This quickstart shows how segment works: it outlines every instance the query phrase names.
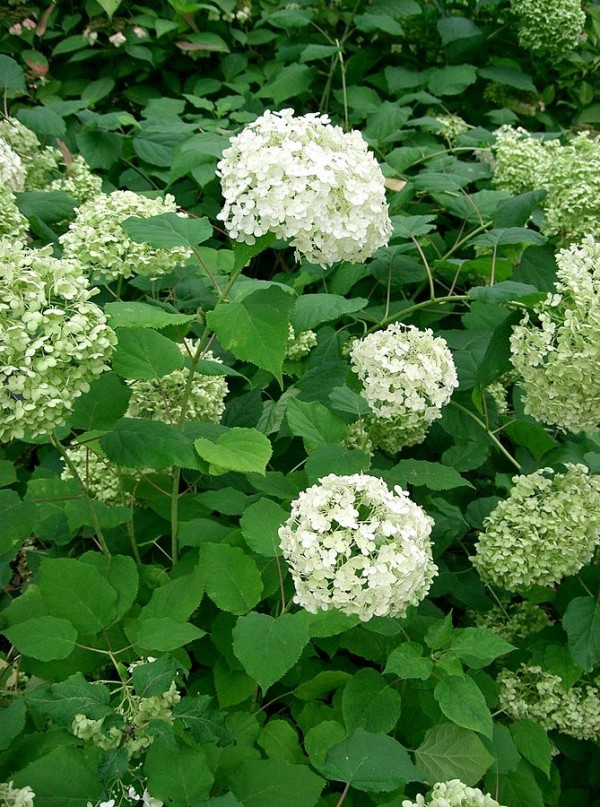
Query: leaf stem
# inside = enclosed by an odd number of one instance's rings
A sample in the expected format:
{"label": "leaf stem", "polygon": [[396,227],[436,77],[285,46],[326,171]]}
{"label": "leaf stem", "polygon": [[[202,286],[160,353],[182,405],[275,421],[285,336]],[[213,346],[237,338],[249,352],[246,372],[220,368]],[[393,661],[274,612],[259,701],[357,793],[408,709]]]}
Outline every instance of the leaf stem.
{"label": "leaf stem", "polygon": [[451,400],[450,405],[461,411],[477,423],[488,436],[495,446],[511,463],[518,471],[521,471],[521,466],[517,461],[504,447],[496,436],[489,430],[484,422],[476,415],[468,409],[455,401]]}
{"label": "leaf stem", "polygon": [[343,804],[349,791],[350,785],[350,783],[346,783],[346,784],[336,805],[336,807],[341,807]]}

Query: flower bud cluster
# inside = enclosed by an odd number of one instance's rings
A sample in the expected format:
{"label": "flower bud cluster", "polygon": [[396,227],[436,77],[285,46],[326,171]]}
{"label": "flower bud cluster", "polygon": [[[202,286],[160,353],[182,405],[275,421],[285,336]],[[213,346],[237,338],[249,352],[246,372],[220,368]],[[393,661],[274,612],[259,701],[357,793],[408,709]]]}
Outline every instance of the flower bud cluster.
{"label": "flower bud cluster", "polygon": [[426,595],[437,572],[432,556],[429,536],[434,522],[398,485],[391,492],[383,480],[364,474],[341,476],[331,474],[301,493],[292,504],[290,517],[279,529],[280,546],[291,572],[296,591],[295,601],[312,614],[320,610],[336,609],[365,621],[375,616],[404,616],[409,605],[417,605]]}
{"label": "flower bud cluster", "polygon": [[[127,414],[129,417],[154,419],[176,424],[182,413],[182,404],[190,369],[178,369],[163,377],[146,381],[130,382],[132,393]],[[224,400],[228,392],[228,386],[224,377],[219,375],[207,375],[195,372],[193,378],[185,415],[187,419],[218,423],[225,410]],[[197,345],[197,340],[188,340],[179,346],[185,356],[194,356]],[[222,364],[222,360],[213,355],[211,351],[206,351],[201,358]]]}
{"label": "flower bud cluster", "polygon": [[592,559],[594,551],[600,540],[600,476],[591,475],[585,466],[568,464],[566,473],[557,473],[548,467],[527,475],[515,476],[509,497],[499,503],[485,520],[472,562],[483,579],[511,591],[516,591],[536,585],[546,586],[556,584],[565,576],[574,574]]}
{"label": "flower bud cluster", "polygon": [[436,118],[437,122],[442,126],[438,133],[443,137],[452,145],[460,135],[468,131],[471,127],[460,116],[452,114],[447,114],[445,115],[437,115]]}
{"label": "flower bud cluster", "polygon": [[545,670],[539,666],[522,664],[516,672],[505,669],[500,672],[497,679],[500,688],[498,696],[500,708],[516,720],[525,719],[534,720],[549,730],[556,730],[580,740],[592,740],[600,736],[600,690],[597,686],[579,682],[567,690],[560,677]]}
{"label": "flower bud cluster", "polygon": [[59,239],[63,249],[63,257],[78,260],[96,279],[100,278],[108,282],[122,277],[128,278],[135,274],[153,278],[171,271],[190,257],[192,251],[185,247],[159,248],[133,241],[119,225],[131,216],[146,218],[177,210],[174,197],[168,194],[164,198],[150,199],[130,191],[119,190],[109,194],[100,194],[86,202],[78,208],[75,220],[69,225],[69,229]]}
{"label": "flower bud cluster", "polygon": [[557,293],[551,293],[533,309],[539,325],[533,324],[531,313],[526,313],[520,324],[514,328],[511,338],[511,360],[520,377],[524,393],[525,412],[543,423],[555,426],[564,431],[592,433],[600,424],[600,396],[596,393],[600,379],[600,243],[589,237],[580,244],[558,252]]}
{"label": "flower bud cluster", "polygon": [[582,41],[585,16],[581,6],[581,0],[524,0],[511,0],[511,7],[518,20],[518,36],[520,45],[534,55],[552,61],[567,57]]}
{"label": "flower bud cluster", "polygon": [[306,356],[317,343],[317,337],[314,331],[308,330],[301,332],[297,334],[290,323],[288,339],[285,350],[285,359],[298,360]]}
{"label": "flower bud cluster", "polygon": [[426,798],[420,794],[416,797],[416,802],[406,799],[402,801],[402,807],[503,807],[488,794],[484,794],[480,789],[467,786],[457,778],[449,781],[435,784],[430,795]]}
{"label": "flower bud cluster", "polygon": [[545,144],[522,127],[513,127],[506,125],[501,127],[495,132],[496,140],[492,147],[494,175],[493,180],[496,187],[517,195],[538,188],[544,188],[543,182],[549,170],[549,159]]}
{"label": "flower bud cluster", "polygon": [[295,117],[291,108],[278,112],[267,111],[232,139],[217,167],[225,203],[219,216],[232,238],[249,244],[269,232],[283,239],[290,239],[298,260],[302,257],[323,267],[339,261],[363,262],[380,247],[388,243],[392,229],[386,201],[383,173],[359,131],[344,133],[341,127],[331,125],[328,116],[314,113]]}
{"label": "flower bud cluster", "polygon": [[434,337],[431,330],[421,331],[415,327],[394,323],[387,328],[355,341],[350,350],[352,367],[363,383],[363,395],[374,414],[367,419],[367,428],[373,443],[393,454],[402,447],[422,442],[431,423],[441,416],[441,409],[449,400],[458,381],[452,356],[443,337]]}
{"label": "flower bud cluster", "polygon": [[24,190],[25,178],[25,168],[20,157],[3,138],[0,137],[0,187],[8,188],[10,191],[19,192]]}
{"label": "flower bud cluster", "polygon": [[0,804],[4,807],[34,807],[34,802],[35,792],[28,786],[21,788],[15,788],[11,780],[7,783],[0,783]]}
{"label": "flower bud cluster", "polygon": [[76,155],[73,159],[71,163],[67,165],[63,175],[53,180],[46,189],[63,191],[67,193],[81,204],[92,199],[101,194],[102,190],[102,178],[92,173],[84,158],[80,155]]}
{"label": "flower bud cluster", "polygon": [[[122,505],[129,506],[134,503],[134,497],[123,483],[129,480],[133,481],[137,476],[151,471],[151,469],[138,470],[134,472],[130,469],[118,467],[96,451],[84,446],[77,446],[66,449],[68,456],[84,485],[88,494],[93,498],[109,505]],[[61,479],[66,480],[74,478],[70,468],[66,465],[61,474]]]}
{"label": "flower bud cluster", "polygon": [[93,293],[76,263],[53,258],[51,246],[36,250],[27,250],[21,245],[0,239],[0,440],[19,439],[27,433],[33,437],[50,432],[64,422],[75,399],[88,390],[91,380],[108,368],[106,363],[116,343],[116,338],[100,308],[90,301]]}
{"label": "flower bud cluster", "polygon": [[477,627],[491,630],[506,641],[512,643],[516,640],[523,639],[550,626],[553,622],[544,609],[530,601],[523,601],[516,603],[507,602],[497,605],[486,612],[472,612],[473,621]]}

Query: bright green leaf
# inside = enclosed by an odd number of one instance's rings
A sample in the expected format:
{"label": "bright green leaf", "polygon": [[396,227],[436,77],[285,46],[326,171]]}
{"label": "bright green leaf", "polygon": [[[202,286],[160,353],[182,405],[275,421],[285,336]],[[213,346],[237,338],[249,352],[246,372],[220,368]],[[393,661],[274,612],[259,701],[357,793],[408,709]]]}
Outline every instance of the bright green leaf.
{"label": "bright green leaf", "polygon": [[255,429],[235,427],[222,434],[214,441],[201,437],[194,442],[195,447],[199,455],[220,471],[235,471],[243,473],[255,472],[264,474],[272,453],[271,443],[267,437]]}
{"label": "bright green leaf", "polygon": [[279,526],[289,517],[289,513],[270,499],[263,498],[249,506],[245,511],[240,521],[243,536],[247,544],[252,551],[267,557],[276,557],[281,555],[278,532]]}
{"label": "bright green leaf", "polygon": [[238,615],[245,614],[259,602],[262,594],[263,586],[261,575],[255,562],[242,549],[225,544],[207,543],[199,547],[200,567],[205,575],[206,593],[220,609]]}
{"label": "bright green leaf", "polygon": [[187,622],[181,622],[169,616],[153,617],[140,620],[137,627],[136,644],[147,650],[165,652],[174,650],[205,635],[204,631]]}
{"label": "bright green leaf", "polygon": [[2,631],[11,643],[23,654],[44,661],[49,661],[53,659],[65,659],[73,650],[75,641],[77,637],[77,632],[70,621],[52,616],[44,616],[19,623],[11,628]]}
{"label": "bright green leaf", "polygon": [[129,217],[122,222],[121,226],[134,241],[142,243],[147,243],[156,248],[191,247],[201,244],[212,236],[212,226],[207,218],[196,219],[180,216],[173,211],[147,218]]}
{"label": "bright green leaf", "polygon": [[484,695],[475,682],[469,677],[450,676],[444,679],[437,684],[434,691],[434,696],[445,716],[459,726],[477,731],[491,739],[493,727],[491,715],[487,706]]}
{"label": "bright green leaf", "polygon": [[457,777],[470,787],[476,785],[495,759],[487,750],[476,733],[450,723],[442,723],[429,729],[424,740],[415,752],[415,760],[420,770],[425,774],[428,782],[447,781]]}
{"label": "bright green leaf", "polygon": [[194,315],[181,314],[164,310],[156,306],[138,302],[116,302],[106,304],[105,311],[110,319],[111,328],[153,328],[159,330],[169,326],[186,325],[194,319]]}
{"label": "bright green leaf", "polygon": [[118,344],[112,358],[112,365],[115,372],[125,379],[148,380],[164,376],[184,366],[184,356],[176,343],[157,332],[146,328],[126,328],[117,330]]}

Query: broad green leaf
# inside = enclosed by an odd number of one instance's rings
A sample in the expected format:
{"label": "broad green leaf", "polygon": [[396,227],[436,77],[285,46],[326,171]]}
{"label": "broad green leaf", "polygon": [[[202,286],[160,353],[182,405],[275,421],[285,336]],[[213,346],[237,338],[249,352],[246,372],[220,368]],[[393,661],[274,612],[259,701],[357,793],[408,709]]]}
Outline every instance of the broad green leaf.
{"label": "broad green leaf", "polygon": [[495,792],[499,803],[513,807],[544,807],[545,800],[531,768],[526,760],[522,760],[516,770],[497,776],[489,772],[485,779],[486,789],[493,788]]}
{"label": "broad green leaf", "polygon": [[25,81],[23,69],[14,59],[4,54],[0,54],[0,88],[4,89],[21,91],[25,91]]}
{"label": "broad green leaf", "polygon": [[211,707],[212,697],[207,695],[199,695],[197,696],[185,696],[174,707],[172,713],[174,718],[181,721],[185,727],[191,731],[196,742],[201,743],[215,742],[220,745],[227,744],[232,741],[233,737],[225,725],[227,713],[218,711]]}
{"label": "broad green leaf", "polygon": [[120,5],[123,0],[98,0],[99,4],[111,19],[113,15]]}
{"label": "broad green leaf", "polygon": [[344,689],[342,697],[342,712],[346,728],[349,733],[358,728],[362,728],[375,734],[391,732],[400,716],[401,708],[401,698],[394,688],[374,669],[368,667],[359,671],[349,680]]}
{"label": "broad green leaf", "polygon": [[322,323],[336,320],[347,314],[351,314],[364,308],[368,305],[369,301],[364,298],[347,299],[339,295],[319,293],[317,294],[305,294],[297,299],[292,312],[291,323],[297,333],[314,328]]}
{"label": "broad green leaf", "polygon": [[243,242],[233,242],[234,263],[233,266],[234,271],[240,270],[246,266],[252,258],[261,253],[272,245],[275,241],[275,237],[273,233],[268,233],[256,239],[252,245],[247,244]]}
{"label": "broad green leaf", "polygon": [[370,792],[389,792],[408,782],[422,780],[422,776],[413,764],[407,751],[401,744],[388,735],[371,733],[359,727],[344,740],[331,748],[327,753],[325,762],[320,768],[321,773],[329,779],[346,782],[358,790]]}
{"label": "broad green leaf", "polygon": [[0,490],[0,519],[3,527],[0,533],[0,556],[8,554],[23,540],[29,537],[33,528],[36,513],[35,506],[28,502],[23,502],[14,490]]}
{"label": "broad green leaf", "polygon": [[549,778],[552,760],[552,749],[547,732],[541,724],[528,719],[522,719],[512,724],[510,728],[516,747],[528,762],[540,770]]}
{"label": "broad green leaf", "polygon": [[477,72],[476,68],[468,64],[460,65],[449,65],[442,68],[436,68],[432,70],[429,78],[428,85],[429,90],[435,95],[458,95],[462,93],[477,80]]}
{"label": "broad green leaf", "polygon": [[495,659],[510,652],[516,648],[512,645],[497,635],[494,631],[481,628],[472,627],[463,629],[454,629],[450,646],[451,651],[468,665],[475,668],[487,666]]}
{"label": "broad green leaf", "polygon": [[43,690],[34,690],[27,694],[25,699],[29,706],[48,716],[61,725],[69,727],[76,714],[83,714],[92,719],[101,719],[112,711],[109,705],[110,691],[104,684],[89,683],[79,671],[62,682],[53,685]]}
{"label": "broad green leaf", "polygon": [[355,17],[354,22],[359,30],[369,33],[378,31],[382,31],[387,34],[395,36],[403,36],[403,28],[393,17],[387,14],[366,12]]}
{"label": "broad green leaf", "polygon": [[295,98],[305,92],[310,86],[314,77],[316,76],[316,69],[300,64],[291,64],[282,68],[276,72],[276,77],[259,90],[257,94],[259,98],[273,99],[275,106],[286,100],[291,98]]}
{"label": "broad green leaf", "polygon": [[156,248],[193,247],[202,243],[212,237],[212,226],[207,218],[196,219],[180,216],[174,212],[168,212],[156,216],[141,218],[132,216],[122,221],[121,226],[130,237],[136,242],[147,243]]}
{"label": "broad green leaf", "polygon": [[285,8],[270,12],[266,17],[269,24],[279,28],[302,28],[307,26],[310,22],[313,15],[312,11],[308,9],[294,8]]}
{"label": "broad green leaf", "polygon": [[293,765],[277,760],[262,759],[243,762],[230,778],[229,787],[245,807],[296,807],[316,807],[325,782],[305,765]]}
{"label": "broad green leaf", "polygon": [[431,728],[427,733],[424,740],[415,752],[415,758],[418,768],[422,771],[429,782],[447,781],[457,777],[469,786],[474,786],[479,782],[485,772],[494,761],[494,757],[489,753],[476,733],[450,723],[442,723]]}
{"label": "broad green leaf", "polygon": [[327,753],[329,749],[341,742],[346,736],[346,730],[342,724],[333,720],[326,720],[317,724],[306,732],[304,739],[304,746],[313,766],[319,770],[324,765]]}
{"label": "broad green leaf", "polygon": [[258,554],[268,557],[276,557],[282,555],[279,543],[278,529],[289,516],[288,512],[270,499],[263,498],[248,507],[240,520],[240,526],[245,540],[250,549]]}
{"label": "broad green leaf", "polygon": [[518,324],[522,317],[522,312],[510,312],[505,319],[495,328],[482,360],[477,368],[475,382],[477,387],[485,387],[512,368],[511,360],[510,338],[514,326]]}
{"label": "broad green leaf", "polygon": [[97,552],[89,552],[82,556],[81,560],[96,567],[117,592],[117,620],[126,615],[136,600],[139,586],[139,579],[138,568],[132,557],[124,555],[112,555],[109,561],[104,555]]}
{"label": "broad green leaf", "polygon": [[113,369],[117,374],[126,379],[147,380],[164,376],[184,366],[184,357],[177,344],[170,339],[153,330],[145,328],[126,328],[117,330],[118,344],[112,358]]}
{"label": "broad green leaf", "polygon": [[10,485],[17,481],[17,477],[15,467],[9,460],[0,460],[0,487]]}
{"label": "broad green leaf", "polygon": [[282,719],[271,719],[260,732],[257,739],[257,745],[262,748],[266,755],[271,759],[293,764],[301,764],[305,762],[306,758],[300,746],[297,732],[290,723]]}
{"label": "broad green leaf", "polygon": [[37,218],[46,224],[51,225],[64,220],[71,219],[74,215],[74,211],[77,204],[76,200],[63,191],[30,191],[15,194],[17,205],[22,214],[28,219]]}
{"label": "broad green leaf", "polygon": [[11,702],[7,705],[0,708],[0,751],[8,748],[13,740],[19,735],[25,726],[26,714],[26,707],[23,699],[20,697]]}
{"label": "broad green leaf", "polygon": [[354,449],[350,449],[338,444],[331,445],[320,445],[311,452],[305,464],[305,469],[308,481],[311,485],[330,473],[335,473],[339,475],[350,475],[370,470],[370,457],[366,452]]}
{"label": "broad green leaf", "polygon": [[97,569],[84,562],[69,558],[43,558],[40,567],[39,589],[49,615],[70,621],[83,636],[98,634],[102,629],[109,626],[116,619],[118,597],[115,588],[109,584]]}
{"label": "broad green leaf", "polygon": [[486,742],[495,759],[493,770],[501,774],[516,770],[522,758],[513,740],[512,736],[508,727],[500,723],[494,723],[493,732],[493,740]]}
{"label": "broad green leaf", "polygon": [[155,742],[148,751],[143,769],[144,775],[147,779],[147,788],[154,798],[162,800],[167,804],[192,805],[209,797],[214,778],[204,753],[200,748],[182,747],[173,750],[167,749],[161,742]]}
{"label": "broad green leaf", "polygon": [[286,417],[290,430],[293,435],[302,437],[307,451],[311,451],[319,446],[329,444],[336,444],[345,438],[347,430],[347,424],[339,417],[318,401],[309,402],[299,401],[295,398],[291,398],[286,409]]}
{"label": "broad green leaf", "polygon": [[480,77],[485,78],[495,83],[513,87],[526,92],[538,93],[531,76],[517,69],[495,65],[477,69]]}
{"label": "broad green leaf", "polygon": [[228,471],[236,471],[242,473],[256,472],[264,474],[272,453],[272,447],[268,438],[256,429],[235,427],[222,434],[214,441],[201,437],[194,442],[194,446],[201,457],[210,463],[216,473]]}
{"label": "broad green leaf", "polygon": [[187,622],[181,622],[169,616],[152,617],[138,621],[135,643],[146,650],[164,652],[172,651],[204,636],[206,632]]}
{"label": "broad green leaf", "polygon": [[423,647],[416,642],[404,642],[394,649],[389,656],[384,670],[384,674],[392,674],[396,675],[402,679],[410,679],[414,678],[422,680],[427,680],[431,674],[434,666],[433,661],[429,658],[422,657]]}
{"label": "broad green leaf", "polygon": [[441,37],[442,43],[445,46],[463,39],[469,39],[481,37],[483,32],[473,21],[467,18],[458,16],[446,16],[439,19],[437,27]]}
{"label": "broad green leaf", "polygon": [[102,788],[98,774],[101,752],[96,748],[83,748],[72,745],[63,745],[29,763],[12,777],[15,788],[31,787],[35,795],[35,802],[46,807],[85,807],[89,803],[97,803],[102,795]]}
{"label": "broad green leaf", "polygon": [[459,726],[477,731],[491,739],[493,728],[491,715],[482,692],[474,681],[468,677],[451,676],[444,679],[437,684],[434,691],[434,696],[445,716]]}
{"label": "broad green leaf", "polygon": [[253,612],[239,618],[233,631],[233,651],[247,672],[260,686],[264,692],[284,675],[298,660],[309,639],[308,627],[300,614],[285,614],[276,618],[260,613]]}
{"label": "broad green leaf", "polygon": [[194,315],[190,315],[167,311],[154,305],[138,302],[115,302],[106,304],[105,311],[110,319],[111,328],[153,328],[159,330],[169,326],[186,325],[194,320]]}
{"label": "broad green leaf", "polygon": [[47,136],[52,137],[64,137],[66,133],[66,125],[64,121],[58,114],[48,107],[38,106],[19,109],[16,117],[28,128],[35,132],[39,136],[43,137]]}
{"label": "broad green leaf", "polygon": [[218,608],[233,614],[245,614],[260,601],[263,588],[262,578],[255,562],[242,549],[222,543],[205,543],[199,547],[200,567],[205,575],[206,593]]}
{"label": "broad green leaf", "polygon": [[289,294],[276,287],[272,287],[254,292],[239,301],[219,305],[212,311],[207,313],[207,324],[213,329],[222,345],[240,360],[250,362],[261,368],[270,371],[282,383],[281,373],[289,333],[288,328],[290,314],[295,299]]}
{"label": "broad green leaf", "polygon": [[142,697],[152,697],[161,694],[169,689],[172,683],[180,672],[184,669],[180,662],[168,655],[162,655],[158,660],[134,666],[132,673],[132,682],[137,694]]}
{"label": "broad green leaf", "polygon": [[425,486],[432,490],[448,490],[460,487],[473,487],[473,485],[456,471],[440,463],[421,460],[406,459],[399,462],[383,475],[389,484],[397,484],[403,487],[407,485],[418,486]]}
{"label": "broad green leaf", "polygon": [[77,636],[77,632],[70,621],[52,616],[44,616],[25,621],[2,631],[11,643],[23,654],[44,661],[49,661],[53,659],[64,659],[72,652]]}
{"label": "broad green leaf", "polygon": [[104,373],[92,382],[89,391],[75,400],[69,423],[74,429],[93,430],[111,429],[118,420],[125,415],[131,395],[131,390],[113,373]]}
{"label": "broad green leaf", "polygon": [[326,59],[340,52],[339,47],[335,45],[313,44],[308,44],[303,50],[299,60],[301,64],[319,59]]}
{"label": "broad green leaf", "polygon": [[199,606],[204,592],[204,583],[198,566],[193,573],[176,578],[155,589],[149,602],[141,610],[139,618],[143,620],[153,617],[160,617],[166,614],[179,621],[186,621]]}
{"label": "broad green leaf", "polygon": [[121,466],[137,468],[169,468],[175,466],[190,468],[198,468],[198,462],[191,444],[175,426],[162,422],[143,419],[121,418],[115,425],[111,433],[103,435],[100,439],[101,446],[109,460]]}
{"label": "broad green leaf", "polygon": [[302,700],[316,700],[324,697],[331,692],[340,688],[346,684],[352,676],[346,672],[330,670],[326,670],[318,674],[313,678],[300,684],[294,691],[294,695]]}
{"label": "broad green leaf", "polygon": [[596,599],[591,597],[576,597],[569,604],[562,620],[562,625],[567,633],[569,648],[574,659],[585,671],[590,672],[600,660],[600,605]]}
{"label": "broad green leaf", "polygon": [[536,231],[522,227],[505,227],[503,228],[495,228],[473,238],[471,244],[475,246],[481,246],[495,248],[502,246],[520,244],[526,244],[541,245],[546,243],[547,238]]}

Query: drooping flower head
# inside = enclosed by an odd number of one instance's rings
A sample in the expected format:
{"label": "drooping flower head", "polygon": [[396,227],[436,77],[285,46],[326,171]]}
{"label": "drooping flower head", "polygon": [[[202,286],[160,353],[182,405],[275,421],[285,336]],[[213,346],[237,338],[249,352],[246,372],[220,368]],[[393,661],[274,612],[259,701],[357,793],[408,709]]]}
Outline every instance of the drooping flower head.
{"label": "drooping flower head", "polygon": [[395,323],[384,330],[378,331],[354,342],[350,350],[352,367],[363,383],[363,394],[374,415],[368,419],[367,429],[373,442],[393,454],[402,447],[422,442],[432,422],[441,416],[441,409],[449,400],[458,383],[454,361],[444,339],[433,335],[430,329],[422,331],[414,327]]}
{"label": "drooping flower head", "polygon": [[378,164],[358,130],[346,133],[339,127],[331,125],[328,116],[311,113],[296,118],[290,108],[277,112],[267,111],[232,139],[217,167],[225,203],[219,216],[233,239],[251,244],[259,237],[270,232],[283,239],[290,239],[297,255],[324,267],[338,261],[364,262],[375,250],[387,243],[392,232],[385,196],[384,179]]}
{"label": "drooping flower head", "polygon": [[485,520],[472,562],[483,579],[511,591],[517,591],[536,585],[546,586],[556,584],[565,576],[577,573],[579,569],[590,561],[600,540],[600,476],[591,475],[584,465],[567,465],[567,471],[559,474],[548,468],[512,478],[514,485],[507,499],[501,501]]}
{"label": "drooping flower head", "polygon": [[437,572],[432,556],[429,537],[434,521],[397,486],[391,492],[383,480],[364,474],[341,476],[331,474],[301,493],[292,504],[290,517],[279,529],[280,546],[291,571],[296,591],[295,601],[312,614],[320,610],[336,609],[365,621],[375,616],[403,616],[409,605],[417,605],[426,595]]}
{"label": "drooping flower head", "polygon": [[57,260],[51,256],[51,247],[29,251],[21,245],[0,239],[0,440],[20,439],[27,433],[33,437],[50,432],[65,421],[75,399],[89,388],[91,380],[108,368],[106,363],[117,341],[100,308],[89,300],[94,293],[74,262]]}
{"label": "drooping flower head", "polygon": [[153,278],[169,272],[190,258],[191,250],[184,247],[159,248],[133,241],[120,225],[129,217],[147,218],[169,212],[177,212],[174,196],[167,194],[164,199],[150,199],[129,191],[119,190],[109,194],[100,194],[92,198],[78,208],[76,218],[59,240],[63,247],[63,257],[75,259],[88,269],[94,278],[101,278],[107,281],[130,277],[135,274]]}
{"label": "drooping flower head", "polygon": [[457,778],[446,782],[436,783],[427,799],[420,794],[416,796],[416,801],[403,800],[402,807],[503,807],[488,794],[484,794],[479,788],[469,787]]}
{"label": "drooping flower head", "polygon": [[581,5],[581,0],[511,0],[511,7],[518,20],[518,35],[520,45],[535,55],[548,60],[554,60],[566,57],[575,48],[581,43],[585,18]]}
{"label": "drooping flower head", "polygon": [[558,253],[557,293],[551,293],[533,309],[539,325],[533,324],[531,314],[526,313],[520,324],[514,328],[511,338],[511,360],[520,377],[520,383],[524,391],[525,412],[543,423],[557,427],[563,431],[592,433],[600,424],[600,396],[598,390],[600,383],[600,244],[591,237]]}

